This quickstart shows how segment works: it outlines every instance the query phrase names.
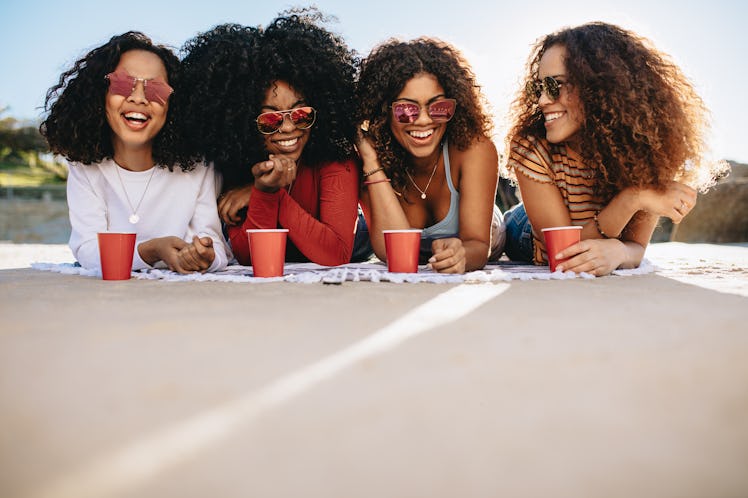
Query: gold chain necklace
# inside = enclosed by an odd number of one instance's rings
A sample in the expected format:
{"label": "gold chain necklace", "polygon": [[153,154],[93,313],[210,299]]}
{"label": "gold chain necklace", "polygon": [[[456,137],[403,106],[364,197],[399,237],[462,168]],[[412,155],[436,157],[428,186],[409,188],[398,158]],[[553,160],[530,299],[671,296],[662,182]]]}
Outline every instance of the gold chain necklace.
{"label": "gold chain necklace", "polygon": [[421,195],[420,194],[421,199],[426,200],[426,193],[429,187],[434,175],[437,168],[439,162],[440,156],[438,156],[434,166],[431,174],[425,188],[421,190],[414,180],[408,171],[406,169],[406,174],[415,188],[419,191]]}
{"label": "gold chain necklace", "polygon": [[133,207],[121,176],[119,169],[120,169],[119,165],[115,164],[116,171],[121,185],[127,201],[131,211],[128,221],[132,224],[136,224],[140,221],[140,217],[137,213],[141,205],[146,194],[156,169],[155,164],[152,168],[152,171],[142,195],[136,207],[134,209]]}

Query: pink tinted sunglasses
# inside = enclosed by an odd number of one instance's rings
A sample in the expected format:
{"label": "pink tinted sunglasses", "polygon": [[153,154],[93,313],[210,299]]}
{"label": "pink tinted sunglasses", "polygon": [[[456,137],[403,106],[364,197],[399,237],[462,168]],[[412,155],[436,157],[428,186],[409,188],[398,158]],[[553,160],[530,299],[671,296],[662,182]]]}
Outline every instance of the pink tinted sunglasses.
{"label": "pink tinted sunglasses", "polygon": [[164,105],[174,90],[166,82],[153,79],[146,79],[134,77],[123,71],[108,73],[105,77],[109,82],[109,92],[113,94],[128,97],[135,91],[136,86],[139,81],[143,83],[143,87],[145,98],[149,101],[157,102]]}
{"label": "pink tinted sunglasses", "polygon": [[[433,122],[448,122],[454,116],[456,108],[456,100],[447,98],[437,100],[427,105],[427,113]],[[395,120],[399,123],[408,124],[415,122],[418,118],[422,109],[419,104],[411,102],[394,102],[391,106]]]}
{"label": "pink tinted sunglasses", "polygon": [[285,116],[289,116],[292,123],[297,129],[308,129],[313,125],[316,119],[316,110],[309,106],[305,106],[292,109],[279,111],[273,111],[261,113],[256,119],[257,126],[260,133],[268,135],[278,132],[283,125]]}

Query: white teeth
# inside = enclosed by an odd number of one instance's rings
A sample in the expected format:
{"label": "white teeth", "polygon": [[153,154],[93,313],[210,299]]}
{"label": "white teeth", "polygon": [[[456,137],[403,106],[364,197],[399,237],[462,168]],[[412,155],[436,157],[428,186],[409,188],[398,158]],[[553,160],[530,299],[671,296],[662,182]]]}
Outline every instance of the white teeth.
{"label": "white teeth", "polygon": [[426,138],[430,136],[435,132],[432,128],[431,130],[421,131],[412,131],[408,132],[409,134],[415,138]]}
{"label": "white teeth", "polygon": [[129,119],[133,119],[145,121],[149,118],[146,115],[138,112],[129,112],[125,114],[125,118]]}
{"label": "white teeth", "polygon": [[298,142],[298,138],[293,138],[293,139],[278,141],[276,143],[281,146],[284,147],[289,147],[294,146]]}
{"label": "white teeth", "polygon": [[555,112],[553,113],[549,113],[544,115],[545,117],[545,121],[548,122],[552,121],[562,116],[564,114],[561,112]]}

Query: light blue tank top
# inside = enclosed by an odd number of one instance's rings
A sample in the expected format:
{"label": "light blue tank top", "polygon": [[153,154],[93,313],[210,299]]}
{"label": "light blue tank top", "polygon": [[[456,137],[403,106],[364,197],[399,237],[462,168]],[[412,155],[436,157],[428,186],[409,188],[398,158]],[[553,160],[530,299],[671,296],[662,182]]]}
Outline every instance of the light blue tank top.
{"label": "light blue tank top", "polygon": [[445,140],[443,147],[443,154],[445,173],[450,194],[450,206],[448,212],[444,218],[433,225],[424,228],[422,232],[420,251],[420,259],[422,264],[426,262],[432,255],[431,245],[433,240],[442,238],[459,237],[459,193],[453,185],[450,166],[447,141]]}

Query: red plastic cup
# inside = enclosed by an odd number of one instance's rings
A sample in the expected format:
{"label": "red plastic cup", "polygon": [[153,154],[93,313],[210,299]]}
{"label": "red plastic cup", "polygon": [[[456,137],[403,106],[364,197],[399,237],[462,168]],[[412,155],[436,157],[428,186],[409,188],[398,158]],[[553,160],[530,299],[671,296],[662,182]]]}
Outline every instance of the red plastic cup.
{"label": "red plastic cup", "polygon": [[248,229],[247,232],[254,277],[276,277],[283,276],[288,229]]}
{"label": "red plastic cup", "polygon": [[103,280],[129,280],[131,277],[132,266],[136,237],[136,233],[125,233],[103,232],[98,234],[98,239],[102,276]]}
{"label": "red plastic cup", "polygon": [[383,230],[388,268],[388,272],[405,273],[417,273],[418,269],[418,263],[422,229],[409,229],[407,230]]}
{"label": "red plastic cup", "polygon": [[557,265],[569,259],[570,258],[556,259],[555,255],[567,248],[581,241],[581,236],[582,226],[564,226],[541,229],[544,235],[547,253],[549,261],[550,271],[555,273]]}

